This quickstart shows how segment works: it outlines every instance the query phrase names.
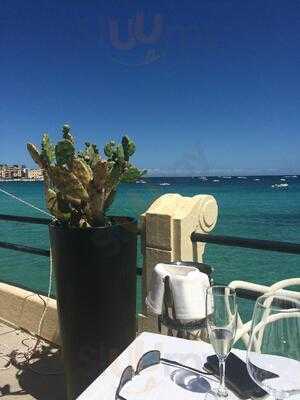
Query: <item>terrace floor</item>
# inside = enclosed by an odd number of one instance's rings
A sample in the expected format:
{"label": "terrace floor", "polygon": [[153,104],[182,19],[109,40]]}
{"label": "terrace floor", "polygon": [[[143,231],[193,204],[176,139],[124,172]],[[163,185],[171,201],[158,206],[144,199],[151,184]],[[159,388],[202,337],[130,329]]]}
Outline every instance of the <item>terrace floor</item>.
{"label": "terrace floor", "polygon": [[66,400],[64,377],[62,370],[62,364],[59,350],[42,341],[37,344],[37,339],[23,331],[15,329],[0,322],[0,395],[1,399],[27,400],[31,399],[44,400]]}

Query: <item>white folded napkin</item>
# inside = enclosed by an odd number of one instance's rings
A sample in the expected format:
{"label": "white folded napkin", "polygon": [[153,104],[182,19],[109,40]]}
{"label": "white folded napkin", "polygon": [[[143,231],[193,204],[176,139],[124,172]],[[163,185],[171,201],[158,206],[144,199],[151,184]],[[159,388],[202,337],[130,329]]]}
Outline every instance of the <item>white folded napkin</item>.
{"label": "white folded napkin", "polygon": [[174,305],[177,319],[187,320],[202,319],[206,317],[205,302],[206,289],[210,286],[208,276],[197,269],[198,268],[181,265],[175,265],[159,263],[155,267],[152,274],[150,289],[146,299],[146,303],[151,313],[161,316],[163,308],[164,288],[164,278],[169,275],[170,279],[170,285],[174,301]]}

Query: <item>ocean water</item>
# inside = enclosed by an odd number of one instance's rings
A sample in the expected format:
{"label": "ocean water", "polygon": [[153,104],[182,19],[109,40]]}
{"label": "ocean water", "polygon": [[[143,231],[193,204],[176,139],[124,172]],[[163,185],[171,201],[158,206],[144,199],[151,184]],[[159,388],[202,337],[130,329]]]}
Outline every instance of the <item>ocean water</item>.
{"label": "ocean water", "polygon": [[[230,179],[209,177],[207,181],[194,178],[147,178],[145,184],[122,184],[110,213],[137,217],[148,208],[155,199],[165,193],[179,193],[183,195],[210,194],[216,197],[219,207],[219,216],[217,226],[212,233],[253,238],[295,242],[300,243],[300,178],[272,176],[274,177],[248,177],[242,180],[234,176]],[[300,276],[300,256],[279,253],[213,245],[206,245],[204,261],[214,267],[214,281],[220,283],[227,283],[233,280],[245,280],[258,283],[269,284],[290,277]],[[49,258],[0,249],[0,281],[16,284],[36,291],[47,292],[49,272]],[[48,231],[46,226],[35,225],[0,221],[0,240],[42,248],[49,248]],[[11,182],[0,182],[1,188],[39,207],[44,209],[43,190],[43,183]],[[16,201],[0,192],[0,213],[5,214],[26,215],[43,217],[38,212]],[[272,188],[273,184],[286,183],[280,180],[285,178],[288,188]],[[138,280],[138,299],[137,308],[141,309],[140,283]],[[138,254],[139,265],[143,265],[141,255]],[[241,308],[245,307],[241,300]],[[166,182],[170,185],[160,185]],[[52,291],[55,295],[55,286]]]}

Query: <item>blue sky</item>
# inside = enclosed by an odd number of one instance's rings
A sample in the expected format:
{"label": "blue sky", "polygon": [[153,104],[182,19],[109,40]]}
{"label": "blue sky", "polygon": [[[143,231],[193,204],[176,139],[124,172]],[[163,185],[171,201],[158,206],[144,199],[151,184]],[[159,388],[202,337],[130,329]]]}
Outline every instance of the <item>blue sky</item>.
{"label": "blue sky", "polygon": [[[147,169],[154,175],[191,175],[300,173],[299,139],[300,109],[300,2],[293,0],[286,2],[276,0],[228,1],[205,0],[199,1],[124,1],[41,0],[37,1],[1,0],[0,27],[0,88],[0,162],[17,162],[33,166],[25,151],[26,140],[39,143],[42,132],[46,131],[55,139],[59,138],[59,128],[65,121],[71,124],[80,146],[86,141],[96,142],[100,147],[111,138],[119,138],[125,132],[134,138],[137,144],[136,164]],[[133,29],[128,35],[128,25]]]}

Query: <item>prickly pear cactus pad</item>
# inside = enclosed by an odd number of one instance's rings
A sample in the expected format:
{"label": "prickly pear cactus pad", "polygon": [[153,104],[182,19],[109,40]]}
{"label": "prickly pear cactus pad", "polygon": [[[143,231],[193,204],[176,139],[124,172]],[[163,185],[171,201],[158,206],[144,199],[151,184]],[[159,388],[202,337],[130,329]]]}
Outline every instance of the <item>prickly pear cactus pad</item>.
{"label": "prickly pear cactus pad", "polygon": [[133,175],[136,179],[146,173],[141,171],[130,163],[130,157],[135,153],[135,144],[128,136],[124,136],[120,145],[112,141],[105,145],[104,152],[106,159],[101,158],[98,148],[95,144],[86,143],[83,151],[77,152],[75,148],[75,140],[69,125],[64,125],[62,129],[62,138],[55,146],[51,141],[48,135],[44,133],[40,150],[34,144],[28,143],[27,148],[32,158],[43,171],[45,187],[45,197],[48,209],[59,223],[72,227],[78,227],[82,228],[103,226],[108,223],[105,213],[112,203],[118,186],[121,181],[128,182]]}

